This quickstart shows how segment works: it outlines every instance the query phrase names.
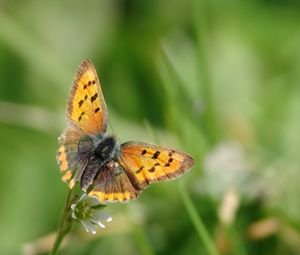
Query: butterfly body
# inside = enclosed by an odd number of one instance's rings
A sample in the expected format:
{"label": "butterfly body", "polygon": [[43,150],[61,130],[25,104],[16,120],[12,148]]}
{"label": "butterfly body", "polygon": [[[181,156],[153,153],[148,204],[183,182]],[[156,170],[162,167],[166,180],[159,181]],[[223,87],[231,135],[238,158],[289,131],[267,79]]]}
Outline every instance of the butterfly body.
{"label": "butterfly body", "polygon": [[78,144],[78,152],[76,156],[77,161],[81,169],[83,170],[77,178],[80,182],[82,191],[86,191],[94,180],[97,174],[104,169],[106,169],[106,164],[111,161],[117,161],[117,154],[120,150],[120,146],[117,142],[114,136],[112,136],[105,134],[99,134],[92,136],[85,134],[81,139]]}
{"label": "butterfly body", "polygon": [[107,110],[97,74],[93,65],[89,60],[85,60],[81,64],[77,72],[68,102],[67,115],[69,121],[69,125],[64,131],[59,138],[59,149],[57,155],[57,160],[61,171],[65,173],[62,178],[72,189],[76,182],[80,182],[80,188],[91,196],[96,196],[100,202],[111,202],[115,201],[122,202],[136,198],[149,184],[163,180],[171,180],[181,175],[189,170],[194,162],[188,154],[172,149],[148,143],[140,142],[127,142],[120,145],[114,136],[109,135],[106,131],[107,121]]}

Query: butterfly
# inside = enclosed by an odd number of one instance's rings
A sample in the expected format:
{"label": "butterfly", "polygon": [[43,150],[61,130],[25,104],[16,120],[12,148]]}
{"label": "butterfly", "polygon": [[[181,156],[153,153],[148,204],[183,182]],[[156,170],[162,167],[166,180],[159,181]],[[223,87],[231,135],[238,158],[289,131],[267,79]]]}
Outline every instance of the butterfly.
{"label": "butterfly", "polygon": [[80,188],[90,196],[94,196],[98,198],[99,202],[111,202],[115,201],[122,202],[137,198],[142,191],[150,184],[160,181],[173,179],[185,173],[191,168],[194,163],[192,157],[185,153],[180,151],[144,142],[127,142],[120,145],[114,136],[110,135],[106,132],[108,119],[108,114],[107,109],[96,70],[90,60],[84,60],[80,65],[77,71],[73,85],[68,99],[67,112],[68,125],[59,138],[59,148],[57,154],[57,161],[61,171],[63,173],[62,180],[68,183],[69,188],[73,188],[76,183],[80,181]]}

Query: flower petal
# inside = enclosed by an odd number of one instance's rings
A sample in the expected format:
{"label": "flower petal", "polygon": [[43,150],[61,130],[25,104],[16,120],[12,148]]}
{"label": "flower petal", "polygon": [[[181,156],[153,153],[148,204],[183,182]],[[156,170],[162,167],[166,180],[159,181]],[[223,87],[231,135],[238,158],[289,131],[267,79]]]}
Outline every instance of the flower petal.
{"label": "flower petal", "polygon": [[105,212],[101,210],[95,210],[95,212],[93,214],[93,219],[97,221],[109,222],[112,221],[112,217],[108,214]]}
{"label": "flower petal", "polygon": [[85,220],[81,220],[81,222],[85,228],[87,232],[91,232],[92,234],[96,234],[96,225],[90,222]]}
{"label": "flower petal", "polygon": [[90,207],[98,205],[99,203],[98,199],[94,196],[89,196],[84,193],[79,200],[79,201],[83,201],[87,204],[86,205]]}
{"label": "flower petal", "polygon": [[104,229],[105,229],[106,226],[102,223],[99,221],[97,222],[96,222],[98,226],[99,226]]}
{"label": "flower petal", "polygon": [[77,219],[77,218],[74,211],[72,211],[72,216],[71,214],[72,218]]}

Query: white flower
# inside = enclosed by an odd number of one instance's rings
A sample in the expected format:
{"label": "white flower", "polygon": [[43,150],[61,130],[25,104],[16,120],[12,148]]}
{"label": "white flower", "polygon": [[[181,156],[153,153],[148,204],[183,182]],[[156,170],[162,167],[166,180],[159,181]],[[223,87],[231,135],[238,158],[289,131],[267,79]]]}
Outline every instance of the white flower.
{"label": "white flower", "polygon": [[77,202],[71,205],[72,212],[72,216],[73,218],[78,220],[82,223],[85,228],[87,232],[91,232],[92,234],[96,234],[96,227],[97,225],[101,227],[101,228],[105,228],[105,225],[103,223],[112,221],[112,217],[106,213],[102,211],[105,206],[106,205],[99,204],[99,202],[97,198],[88,196],[84,193]]}
{"label": "white flower", "polygon": [[229,190],[233,189],[242,194],[245,195],[248,193],[248,185],[247,181],[250,175],[251,169],[250,163],[248,161],[244,149],[242,145],[236,142],[229,141],[229,142],[220,143],[210,152],[206,156],[203,161],[203,176],[201,186],[198,181],[195,186],[197,190],[201,192],[203,189],[213,197],[218,200],[222,199],[223,195]]}

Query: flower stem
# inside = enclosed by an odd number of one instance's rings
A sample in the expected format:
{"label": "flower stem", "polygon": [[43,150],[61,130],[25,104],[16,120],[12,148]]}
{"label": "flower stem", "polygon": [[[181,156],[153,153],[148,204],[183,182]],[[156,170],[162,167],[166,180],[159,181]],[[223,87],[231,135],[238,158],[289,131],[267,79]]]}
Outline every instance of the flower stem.
{"label": "flower stem", "polygon": [[64,209],[62,214],[60,220],[57,232],[57,235],[52,249],[50,253],[50,255],[54,255],[57,254],[59,248],[64,238],[69,232],[71,228],[72,223],[71,210],[70,211],[71,205],[71,199],[72,189],[69,189],[66,200]]}
{"label": "flower stem", "polygon": [[198,234],[199,238],[202,242],[206,250],[207,254],[212,255],[219,255],[219,253],[213,242],[213,241],[208,232],[200,216],[197,212],[195,207],[191,199],[187,193],[183,185],[181,184],[178,185],[179,193],[189,215]]}

